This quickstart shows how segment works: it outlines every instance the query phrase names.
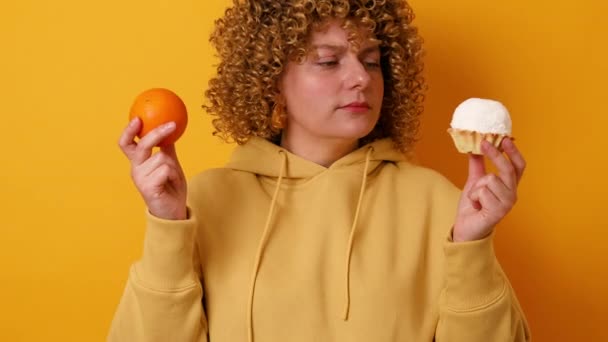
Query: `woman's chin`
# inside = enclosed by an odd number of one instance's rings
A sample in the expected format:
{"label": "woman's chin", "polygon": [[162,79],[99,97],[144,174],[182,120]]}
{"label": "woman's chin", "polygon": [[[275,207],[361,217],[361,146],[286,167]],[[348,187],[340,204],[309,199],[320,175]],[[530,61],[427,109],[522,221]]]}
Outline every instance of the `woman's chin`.
{"label": "woman's chin", "polygon": [[358,123],[354,124],[344,127],[340,135],[345,138],[356,139],[361,139],[369,135],[373,130],[375,126],[375,121],[370,123],[364,123],[366,124]]}

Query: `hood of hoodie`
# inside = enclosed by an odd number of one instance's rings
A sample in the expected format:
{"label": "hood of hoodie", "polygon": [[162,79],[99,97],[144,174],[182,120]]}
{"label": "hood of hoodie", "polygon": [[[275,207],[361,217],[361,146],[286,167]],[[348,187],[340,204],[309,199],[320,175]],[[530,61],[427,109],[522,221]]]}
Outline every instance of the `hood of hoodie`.
{"label": "hood of hoodie", "polygon": [[344,168],[355,168],[362,171],[362,177],[359,194],[348,243],[345,247],[346,252],[344,266],[344,300],[343,319],[348,320],[350,308],[350,274],[351,252],[353,248],[353,241],[368,177],[372,173],[384,162],[396,162],[405,160],[405,155],[395,149],[391,139],[381,139],[361,147],[355,150],[336,161],[329,167],[322,166],[298,156],[275,144],[261,138],[252,138],[248,143],[238,146],[233,153],[232,157],[226,167],[230,169],[252,173],[264,177],[277,178],[265,225],[258,246],[254,262],[250,287],[248,307],[248,341],[253,342],[253,304],[258,274],[268,238],[272,234],[273,218],[276,209],[277,199],[282,184],[291,184],[310,179],[326,171]]}
{"label": "hood of hoodie", "polygon": [[406,160],[406,156],[395,148],[392,140],[388,138],[378,140],[357,149],[336,161],[329,167],[325,167],[298,156],[277,145],[262,138],[253,138],[244,145],[237,146],[231,158],[226,167],[235,170],[250,172],[258,175],[270,177],[279,177],[282,163],[286,161],[283,178],[296,180],[311,178],[329,169],[355,167],[360,168],[362,163],[366,162],[367,154],[370,149],[368,174],[373,172],[382,162],[397,162]]}

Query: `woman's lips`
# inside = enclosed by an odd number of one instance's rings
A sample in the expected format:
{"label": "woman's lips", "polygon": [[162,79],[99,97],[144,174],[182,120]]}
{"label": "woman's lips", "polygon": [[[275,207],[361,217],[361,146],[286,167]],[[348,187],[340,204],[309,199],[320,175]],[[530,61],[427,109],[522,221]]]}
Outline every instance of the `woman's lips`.
{"label": "woman's lips", "polygon": [[345,110],[346,110],[350,112],[358,113],[365,112],[369,111],[370,107],[367,102],[353,102],[339,108]]}

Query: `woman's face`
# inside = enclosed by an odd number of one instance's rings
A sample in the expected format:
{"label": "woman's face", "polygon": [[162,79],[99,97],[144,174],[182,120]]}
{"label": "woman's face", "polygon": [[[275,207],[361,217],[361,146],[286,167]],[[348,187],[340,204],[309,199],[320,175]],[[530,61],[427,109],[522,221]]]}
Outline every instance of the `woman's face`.
{"label": "woman's face", "polygon": [[341,22],[336,20],[331,22],[321,31],[312,32],[308,54],[302,63],[291,61],[287,64],[279,84],[279,88],[286,102],[287,124],[282,134],[301,140],[313,139],[354,141],[364,137],[371,132],[379,118],[381,109],[384,89],[383,77],[380,65],[380,53],[378,45],[369,41],[369,37],[360,32],[362,40],[357,51],[348,42],[348,34],[341,26]]}

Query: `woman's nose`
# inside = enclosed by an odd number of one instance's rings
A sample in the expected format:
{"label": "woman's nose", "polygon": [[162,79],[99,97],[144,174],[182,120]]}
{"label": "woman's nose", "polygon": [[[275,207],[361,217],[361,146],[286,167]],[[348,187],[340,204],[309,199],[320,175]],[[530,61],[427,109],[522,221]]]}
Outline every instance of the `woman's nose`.
{"label": "woman's nose", "polygon": [[348,62],[346,69],[345,82],[347,88],[356,88],[365,89],[369,85],[371,77],[368,70],[366,69],[364,64],[357,58],[356,58]]}

